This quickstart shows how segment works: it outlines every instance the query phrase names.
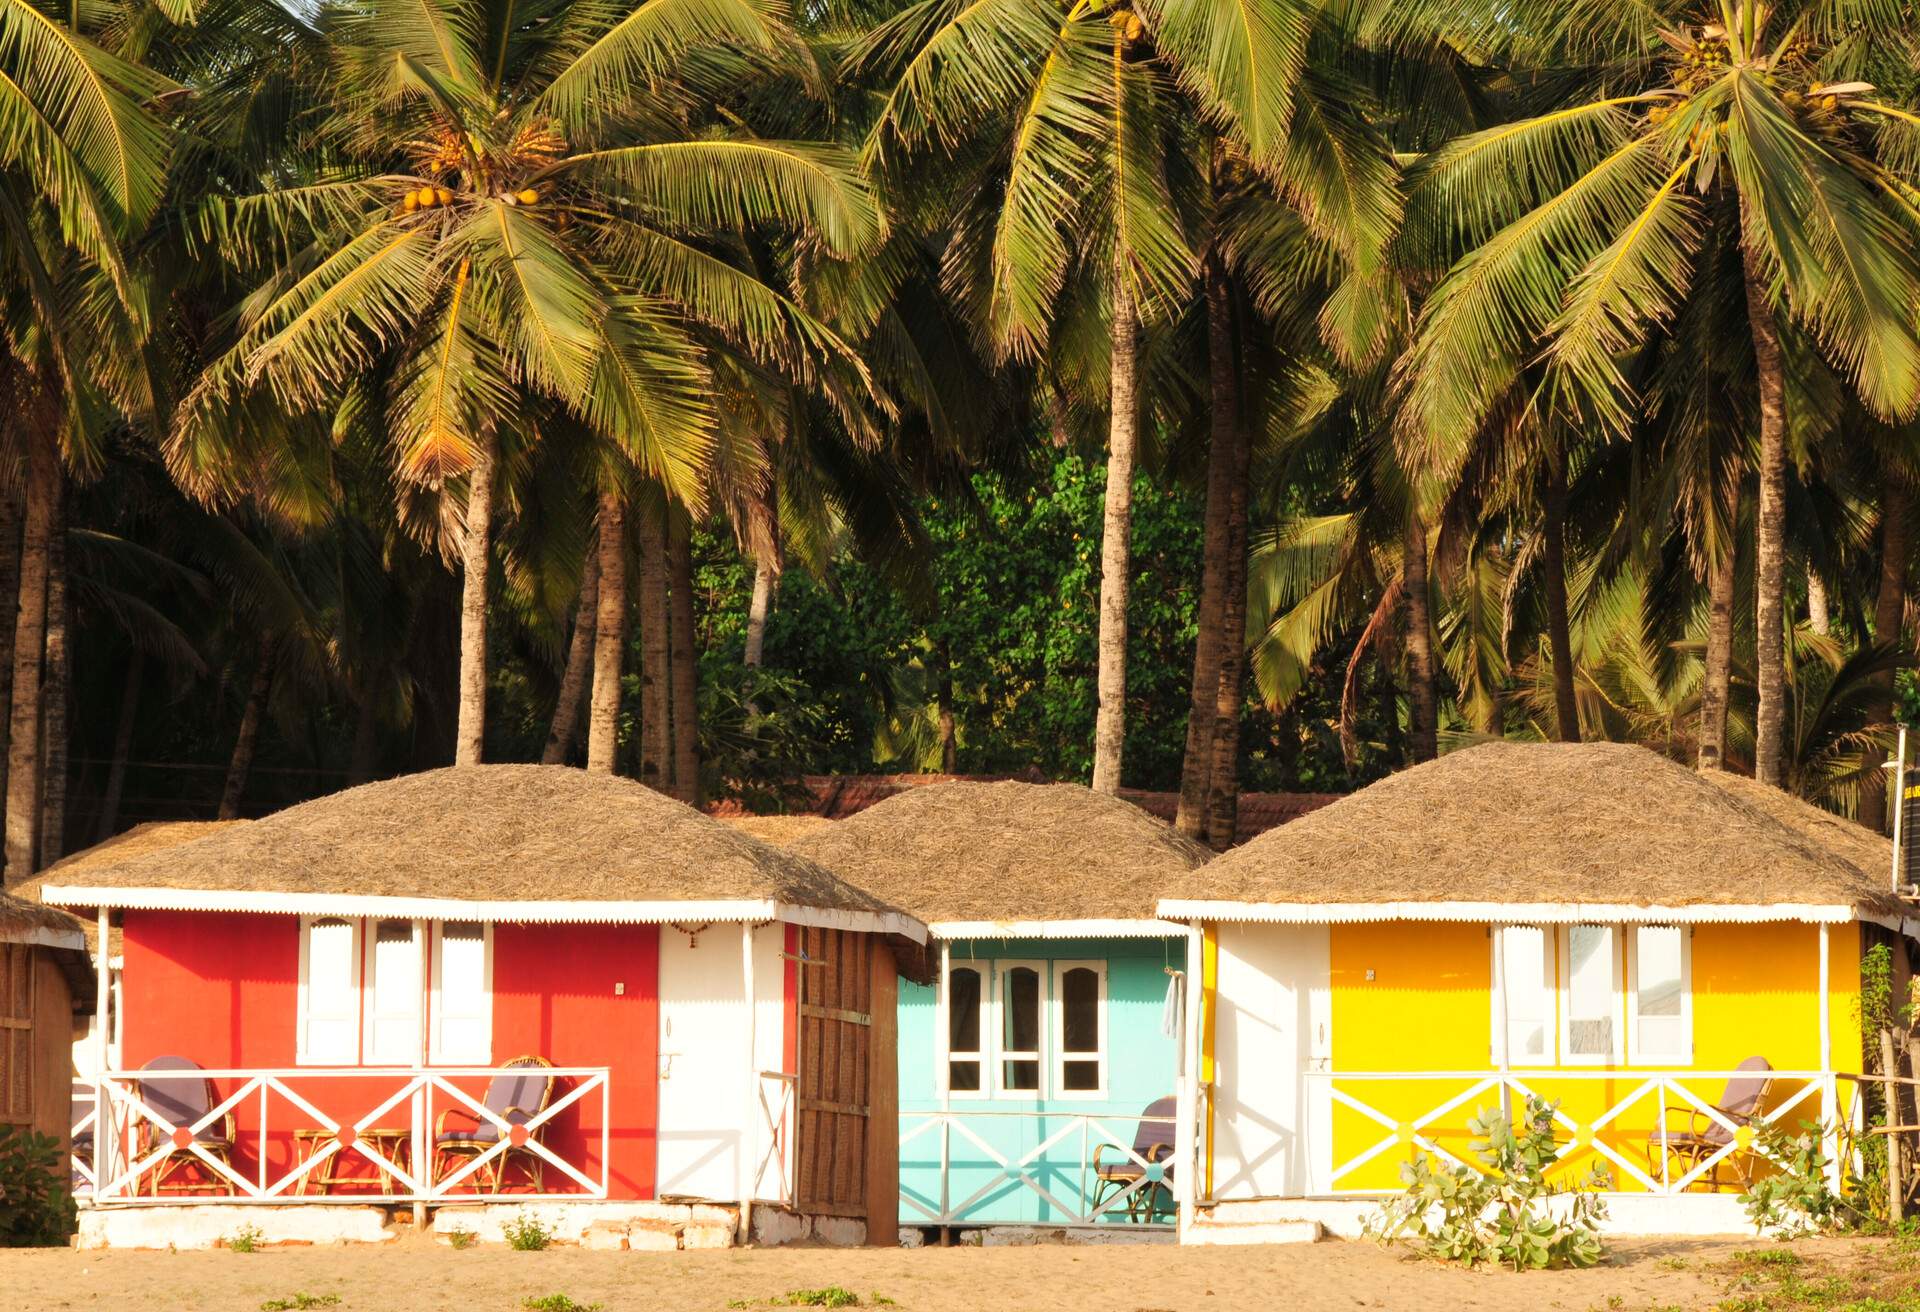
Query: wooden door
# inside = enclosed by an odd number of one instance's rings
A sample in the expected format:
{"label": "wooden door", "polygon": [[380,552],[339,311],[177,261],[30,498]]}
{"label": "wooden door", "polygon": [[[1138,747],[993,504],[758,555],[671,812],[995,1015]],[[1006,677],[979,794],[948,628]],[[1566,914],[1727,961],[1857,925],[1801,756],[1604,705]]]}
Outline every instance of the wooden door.
{"label": "wooden door", "polygon": [[802,927],[799,933],[797,1090],[796,1107],[796,1209],[805,1214],[865,1217],[871,1120],[870,1067],[873,1056],[874,1006],[873,972],[875,945],[870,934]]}

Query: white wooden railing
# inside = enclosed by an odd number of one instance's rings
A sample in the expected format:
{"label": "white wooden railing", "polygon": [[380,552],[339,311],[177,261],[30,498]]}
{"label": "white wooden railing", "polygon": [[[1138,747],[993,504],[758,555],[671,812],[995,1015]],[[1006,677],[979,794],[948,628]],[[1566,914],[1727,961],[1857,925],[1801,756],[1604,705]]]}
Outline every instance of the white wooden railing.
{"label": "white wooden railing", "polygon": [[[1440,1144],[1442,1126],[1455,1135],[1477,1111],[1503,1105],[1516,1115],[1531,1095],[1558,1102],[1553,1117],[1564,1160],[1588,1148],[1643,1192],[1673,1196],[1719,1180],[1719,1168],[1742,1154],[1778,1163],[1761,1127],[1798,1131],[1803,1121],[1821,1128],[1831,1187],[1839,1188],[1845,1125],[1858,1124],[1858,1078],[1827,1071],[1780,1070],[1763,1073],[1773,1088],[1760,1115],[1751,1121],[1732,1116],[1716,1105],[1730,1079],[1753,1079],[1752,1071],[1612,1069],[1419,1072],[1307,1072],[1305,1107],[1324,1109],[1307,1115],[1302,1137],[1318,1161],[1333,1163],[1323,1171],[1310,1170],[1314,1193],[1338,1195],[1379,1194],[1392,1189],[1355,1187],[1354,1173],[1396,1148],[1417,1149],[1449,1165],[1480,1167]],[[1341,1107],[1380,1126],[1384,1136],[1342,1159],[1336,1159],[1331,1109]],[[1723,1145],[1697,1144],[1685,1156],[1666,1150],[1658,1128],[1670,1126],[1669,1110],[1687,1112],[1701,1135],[1716,1138],[1702,1120],[1725,1132]],[[1375,1105],[1385,1087],[1394,1089],[1394,1104],[1405,1105],[1409,1087],[1437,1086],[1434,1099],[1415,1114],[1393,1114]],[[1623,1086],[1621,1097],[1575,1095],[1597,1085]],[[1686,1125],[1673,1125],[1675,1139],[1686,1133]],[[1842,1083],[1848,1086],[1847,1105],[1842,1105]]]}
{"label": "white wooden railing", "polygon": [[[1159,1190],[1173,1160],[1147,1161],[1132,1146],[1137,1129],[1144,1124],[1165,1125],[1165,1142],[1175,1141],[1175,1118],[1097,1112],[956,1109],[947,1111],[901,1112],[901,1201],[913,1215],[908,1224],[942,1225],[1040,1224],[1065,1227],[1124,1224],[1140,1229],[1172,1229],[1172,1223],[1137,1219],[1138,1211],[1152,1216],[1151,1197],[1134,1202],[1142,1189]],[[910,1185],[925,1179],[921,1169],[909,1167],[907,1149],[921,1140],[938,1140],[938,1201],[928,1200]],[[983,1201],[1012,1186],[1024,1186],[1052,1210],[1043,1220],[1020,1216],[1018,1207],[979,1207]],[[988,1141],[993,1128],[1025,1122],[1035,1126],[1038,1143],[1015,1157]],[[1130,1183],[1113,1182],[1104,1191],[1093,1167],[1096,1154],[1108,1165],[1138,1167],[1142,1174]],[[1078,1181],[1070,1202],[1035,1178],[1042,1173]],[[991,1176],[958,1201],[953,1198],[953,1176],[964,1173],[971,1181],[985,1170]],[[1012,1197],[1025,1198],[1017,1188]]]}
{"label": "white wooden railing", "polygon": [[[92,1103],[76,1123],[72,1167],[76,1199],[95,1206],[203,1203],[454,1202],[497,1198],[513,1157],[525,1170],[525,1188],[508,1188],[513,1201],[560,1201],[607,1197],[611,1130],[608,1068],[547,1068],[538,1072],[555,1080],[555,1093],[542,1109],[512,1123],[484,1105],[485,1089],[497,1075],[527,1075],[525,1067],[404,1068],[323,1068],[106,1071],[76,1084],[75,1104]],[[175,1124],[141,1095],[174,1081],[213,1082],[217,1094],[208,1112],[189,1124]],[[570,1162],[550,1141],[549,1129],[598,1102],[598,1129],[584,1134],[587,1147],[597,1144],[597,1163]],[[439,1119],[446,1110],[459,1114],[462,1128],[491,1126],[494,1142],[456,1156],[438,1151]],[[352,1193],[329,1193],[322,1179],[356,1154],[370,1173],[334,1181]],[[551,1189],[555,1173],[568,1184]]]}

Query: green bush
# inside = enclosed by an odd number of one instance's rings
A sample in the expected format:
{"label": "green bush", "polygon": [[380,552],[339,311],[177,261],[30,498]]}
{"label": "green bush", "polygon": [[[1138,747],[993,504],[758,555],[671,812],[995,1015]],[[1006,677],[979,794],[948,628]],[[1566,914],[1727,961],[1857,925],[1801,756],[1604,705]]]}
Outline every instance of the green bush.
{"label": "green bush", "polygon": [[[1523,1122],[1515,1128],[1500,1109],[1482,1110],[1467,1125],[1475,1139],[1473,1150],[1485,1169],[1457,1166],[1437,1170],[1425,1155],[1401,1165],[1405,1193],[1385,1203],[1381,1213],[1368,1221],[1368,1232],[1385,1242],[1406,1239],[1430,1255],[1470,1265],[1497,1263],[1517,1270],[1592,1266],[1604,1255],[1596,1225],[1605,1215],[1605,1203],[1597,1194],[1609,1184],[1605,1167],[1597,1166],[1570,1189],[1559,1187],[1546,1178],[1560,1157],[1552,1126],[1555,1104],[1530,1095]],[[1566,1197],[1564,1209],[1550,1207],[1550,1199]]]}
{"label": "green bush", "polygon": [[[1828,1186],[1829,1160],[1822,1147],[1823,1131],[1817,1123],[1802,1121],[1797,1135],[1770,1123],[1755,1123],[1756,1147],[1762,1149],[1774,1164],[1775,1171],[1756,1180],[1740,1197],[1757,1232],[1787,1239],[1808,1234],[1874,1227],[1877,1223],[1871,1214]],[[1855,1189],[1856,1194],[1872,1198],[1864,1189]]]}
{"label": "green bush", "polygon": [[68,1166],[57,1139],[13,1126],[0,1126],[0,1247],[64,1246],[76,1228],[76,1211],[69,1187]]}
{"label": "green bush", "polygon": [[503,1225],[503,1233],[510,1248],[516,1251],[540,1251],[549,1247],[553,1241],[554,1236],[538,1219],[530,1215],[522,1215]]}
{"label": "green bush", "polygon": [[581,1304],[562,1291],[543,1296],[528,1296],[522,1300],[521,1307],[529,1312],[601,1312],[603,1305],[599,1303]]}

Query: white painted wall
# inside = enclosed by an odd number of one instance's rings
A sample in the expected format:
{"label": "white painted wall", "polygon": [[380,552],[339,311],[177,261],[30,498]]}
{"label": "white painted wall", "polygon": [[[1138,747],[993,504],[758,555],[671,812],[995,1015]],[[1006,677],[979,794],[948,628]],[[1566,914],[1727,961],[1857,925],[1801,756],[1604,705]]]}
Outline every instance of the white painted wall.
{"label": "white painted wall", "polygon": [[[745,1026],[742,951],[738,925],[713,925],[692,936],[670,926],[662,926],[660,970],[660,1074],[656,1193],[719,1201],[738,1201],[739,1158],[746,1115]],[[760,925],[754,933],[755,1033],[757,1071],[780,1071],[782,1061],[784,1010],[784,925]],[[780,1171],[770,1164],[761,1173],[757,1196],[780,1199]],[[768,1147],[764,1123],[758,1119],[747,1131],[755,1161]],[[767,1081],[768,1098],[776,1096],[777,1086]]]}
{"label": "white painted wall", "polygon": [[1214,1146],[1213,1197],[1222,1200],[1298,1196],[1324,1191],[1331,1160],[1331,1105],[1325,1082],[1304,1080],[1307,1070],[1326,1069],[1331,1051],[1328,930],[1326,926],[1244,925],[1222,924],[1219,929],[1216,985]]}

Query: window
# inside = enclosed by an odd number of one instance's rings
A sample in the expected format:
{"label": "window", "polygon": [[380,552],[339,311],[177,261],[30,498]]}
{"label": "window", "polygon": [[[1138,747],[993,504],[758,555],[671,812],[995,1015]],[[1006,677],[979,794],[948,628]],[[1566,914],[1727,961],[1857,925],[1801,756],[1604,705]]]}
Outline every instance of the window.
{"label": "window", "polygon": [[491,1060],[491,1032],[490,927],[475,921],[435,923],[433,946],[433,983],[430,1001],[433,1028],[431,1050],[433,1063],[452,1065],[488,1065]]}
{"label": "window", "polygon": [[975,1095],[983,1093],[981,1048],[983,1000],[981,971],[975,966],[955,965],[949,968],[946,981],[946,995],[948,1038],[948,1088],[951,1093]]}
{"label": "window", "polygon": [[300,1064],[351,1065],[358,1061],[360,985],[360,922],[337,918],[309,918],[302,921],[296,1059]]}
{"label": "window", "polygon": [[382,920],[373,923],[366,981],[363,1059],[369,1064],[413,1065],[420,1060],[424,982],[422,942],[419,923],[408,920]]}
{"label": "window", "polygon": [[1054,1093],[1062,1098],[1099,1098],[1105,1096],[1106,1009],[1106,968],[1103,962],[1055,962]]}
{"label": "window", "polygon": [[1619,978],[1616,948],[1617,934],[1614,927],[1602,925],[1568,925],[1564,934],[1563,997],[1560,1059],[1567,1064],[1600,1064],[1621,1058]]}
{"label": "window", "polygon": [[1549,933],[1538,926],[1508,926],[1497,931],[1501,983],[1504,993],[1507,1034],[1507,1062],[1514,1064],[1549,1064],[1554,1060],[1555,996]]}
{"label": "window", "polygon": [[418,1065],[428,1052],[438,1065],[484,1065],[491,1062],[492,927],[476,922],[427,922],[402,919],[364,920],[335,917],[307,917],[302,919],[300,940],[296,1061],[304,1065]]}
{"label": "window", "polygon": [[1633,1063],[1690,1065],[1692,1058],[1690,988],[1690,935],[1683,926],[1635,926],[1631,936],[1628,1053]]}
{"label": "window", "polygon": [[999,1088],[1001,1092],[1038,1094],[1040,1089],[1041,973],[1037,964],[1001,962],[996,965],[998,1001],[1001,1021],[999,1037]]}

